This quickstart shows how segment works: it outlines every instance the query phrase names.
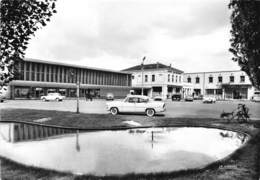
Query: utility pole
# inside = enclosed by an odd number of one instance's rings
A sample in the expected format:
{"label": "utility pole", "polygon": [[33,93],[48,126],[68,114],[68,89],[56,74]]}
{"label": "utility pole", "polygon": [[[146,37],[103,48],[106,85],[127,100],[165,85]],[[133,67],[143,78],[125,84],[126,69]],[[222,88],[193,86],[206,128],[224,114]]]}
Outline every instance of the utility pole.
{"label": "utility pole", "polygon": [[72,70],[70,71],[70,75],[72,79],[72,84],[75,78],[76,78],[76,92],[77,100],[76,113],[79,114],[79,96],[80,82],[79,74],[77,69],[74,70],[76,71]]}
{"label": "utility pole", "polygon": [[144,93],[143,82],[143,78],[144,64],[144,60],[146,59],[145,55],[142,60],[141,66],[142,80],[142,86],[141,95],[145,94]]}
{"label": "utility pole", "polygon": [[77,81],[77,85],[76,83],[77,89],[77,108],[76,113],[79,114],[79,96],[80,92],[79,94],[80,88],[80,80],[78,70],[77,72],[77,77],[76,75]]}

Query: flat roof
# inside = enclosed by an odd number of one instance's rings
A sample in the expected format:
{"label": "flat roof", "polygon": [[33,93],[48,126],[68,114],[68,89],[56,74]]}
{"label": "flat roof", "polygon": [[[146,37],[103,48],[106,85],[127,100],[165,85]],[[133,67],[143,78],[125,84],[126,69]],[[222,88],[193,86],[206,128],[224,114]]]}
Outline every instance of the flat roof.
{"label": "flat roof", "polygon": [[64,63],[60,62],[50,61],[38,59],[28,58],[24,58],[24,61],[29,62],[33,62],[47,64],[58,65],[70,67],[85,69],[95,70],[98,71],[109,72],[123,74],[132,74],[128,72],[126,72],[118,71],[106,69],[98,68],[90,67],[82,65],[77,65],[68,63]]}
{"label": "flat roof", "polygon": [[[197,74],[210,73],[218,73],[231,72],[241,72],[242,70],[231,70],[223,71],[225,70],[221,71],[212,71],[198,72],[184,73],[185,74]],[[243,72],[244,72],[245,71],[243,71]]]}

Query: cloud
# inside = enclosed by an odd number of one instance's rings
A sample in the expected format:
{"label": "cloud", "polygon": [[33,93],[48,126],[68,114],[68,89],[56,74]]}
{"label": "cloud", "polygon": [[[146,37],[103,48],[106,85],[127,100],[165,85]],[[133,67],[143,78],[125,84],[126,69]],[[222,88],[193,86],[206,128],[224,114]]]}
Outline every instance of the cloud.
{"label": "cloud", "polygon": [[[62,61],[97,66],[110,69],[123,69],[137,64],[144,55],[150,58],[146,62],[161,61],[168,64],[172,63],[177,65],[184,70],[191,70],[186,66],[180,64],[183,62],[193,62],[195,58],[208,64],[210,58],[215,59],[219,57],[217,53],[226,55],[220,57],[228,58],[227,54],[229,34],[227,30],[229,26],[229,13],[227,7],[227,2],[216,0],[209,1],[203,0],[194,0],[196,1],[185,0],[181,1],[177,0],[100,0],[93,1],[89,0],[77,0],[77,2],[71,0],[57,1],[57,7],[58,13],[52,17],[51,22],[45,27],[37,33],[35,37],[31,42],[27,51],[27,56],[34,58]],[[219,63],[216,68],[223,66]]]}

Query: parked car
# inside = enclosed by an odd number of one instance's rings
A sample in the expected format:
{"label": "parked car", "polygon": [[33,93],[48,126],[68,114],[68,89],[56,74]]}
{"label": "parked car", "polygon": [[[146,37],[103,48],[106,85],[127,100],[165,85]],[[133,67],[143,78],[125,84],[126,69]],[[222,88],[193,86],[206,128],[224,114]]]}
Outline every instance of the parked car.
{"label": "parked car", "polygon": [[255,91],[254,94],[251,99],[253,102],[260,102],[260,91]]}
{"label": "parked car", "polygon": [[213,96],[204,96],[203,99],[203,103],[216,103],[216,98]]}
{"label": "parked car", "polygon": [[201,95],[194,95],[194,100],[203,100],[203,95],[199,94]]}
{"label": "parked car", "polygon": [[163,112],[166,110],[165,103],[160,101],[155,101],[146,96],[136,95],[130,95],[125,98],[125,99],[121,101],[117,101],[109,102],[107,104],[107,110],[111,112],[112,115],[115,115],[119,113],[125,113],[123,112],[134,113],[144,113],[148,116],[154,116],[156,113]]}
{"label": "parked car", "polygon": [[173,94],[172,97],[172,101],[180,101],[181,99],[181,94]]}
{"label": "parked car", "polygon": [[65,96],[63,96],[59,93],[48,93],[47,96],[41,96],[41,100],[46,101],[61,101],[65,99]]}
{"label": "parked car", "polygon": [[188,95],[183,99],[186,101],[193,101],[194,99],[192,95]]}
{"label": "parked car", "polygon": [[106,98],[106,100],[114,100],[114,95],[111,93],[107,93]]}
{"label": "parked car", "polygon": [[163,98],[161,96],[157,96],[152,99],[155,101],[163,101]]}

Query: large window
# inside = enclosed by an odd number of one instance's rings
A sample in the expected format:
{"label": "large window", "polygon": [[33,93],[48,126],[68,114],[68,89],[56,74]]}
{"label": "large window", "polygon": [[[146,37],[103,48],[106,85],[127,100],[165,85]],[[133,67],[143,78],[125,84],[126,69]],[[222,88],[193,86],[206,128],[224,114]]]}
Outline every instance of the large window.
{"label": "large window", "polygon": [[155,75],[152,75],[152,82],[155,82]]}
{"label": "large window", "polygon": [[168,74],[168,82],[170,82],[170,74]]}
{"label": "large window", "polygon": [[174,75],[172,75],[172,82],[174,82]]}

